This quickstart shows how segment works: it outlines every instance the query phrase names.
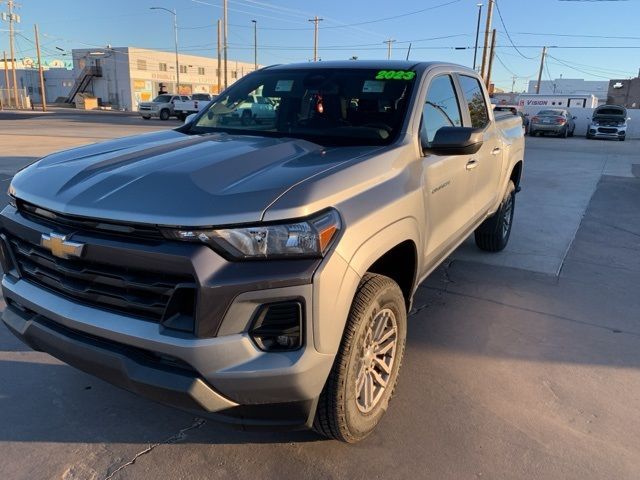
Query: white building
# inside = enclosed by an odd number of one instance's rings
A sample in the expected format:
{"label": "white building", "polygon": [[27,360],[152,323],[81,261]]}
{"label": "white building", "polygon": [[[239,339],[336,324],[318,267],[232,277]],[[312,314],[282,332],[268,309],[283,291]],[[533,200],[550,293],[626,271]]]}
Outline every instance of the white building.
{"label": "white building", "polygon": [[[607,80],[595,81],[581,79],[559,78],[554,80],[545,80],[541,81],[539,94],[544,95],[593,95],[597,97],[600,104],[606,103],[609,82]],[[527,93],[534,94],[536,93],[537,80],[530,80]]]}
{"label": "white building", "polygon": [[[88,92],[96,96],[101,104],[109,104],[116,108],[132,111],[136,111],[139,102],[152,100],[159,92],[173,93],[177,91],[175,53],[130,47],[112,47],[92,49],[72,49],[74,72],[76,80],[72,93],[76,90]],[[217,59],[207,57],[179,54],[180,82],[180,93],[187,95],[194,93],[218,93],[221,88],[218,81],[218,64]],[[255,64],[228,60],[228,84],[253,71]],[[223,73],[220,82],[224,83]]]}
{"label": "white building", "polygon": [[[72,70],[65,68],[63,63],[55,63],[51,66],[47,65],[43,66],[47,102],[52,103],[58,98],[67,98],[75,79]],[[24,91],[28,97],[30,97],[32,103],[41,103],[39,72],[35,63],[29,58],[16,59],[16,73],[17,87],[19,91]],[[3,58],[0,58],[0,89],[6,90],[4,69],[5,67]],[[10,90],[9,95],[12,95],[12,83],[13,79],[11,62],[8,61]]]}

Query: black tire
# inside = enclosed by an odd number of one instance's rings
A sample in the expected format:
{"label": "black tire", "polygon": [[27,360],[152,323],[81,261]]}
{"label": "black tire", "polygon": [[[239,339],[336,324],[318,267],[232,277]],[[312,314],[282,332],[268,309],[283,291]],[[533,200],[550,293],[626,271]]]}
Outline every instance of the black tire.
{"label": "black tire", "polygon": [[537,133],[533,130],[529,130],[528,135],[533,137],[537,136]]}
{"label": "black tire", "polygon": [[625,141],[625,137],[619,137],[619,141]]}
{"label": "black tire", "polygon": [[[407,315],[405,300],[397,283],[385,276],[374,274],[366,274],[361,281],[353,301],[339,350],[329,376],[319,399],[313,427],[316,432],[326,437],[350,443],[355,443],[363,439],[373,431],[385,413],[395,388],[405,347]],[[375,358],[385,363],[387,373],[380,374],[383,370],[376,372],[379,377],[385,376],[386,387],[377,382],[375,374],[369,373],[369,369],[380,368]],[[395,335],[385,339],[379,344],[369,342],[386,336],[389,332],[386,327],[392,325],[395,320]],[[375,402],[369,404],[371,408],[367,410],[366,391],[375,392]],[[375,355],[375,348],[388,349],[392,343],[390,357],[385,353]],[[379,321],[385,321],[382,330],[376,327]],[[365,344],[371,344],[370,348],[365,348]]]}
{"label": "black tire", "polygon": [[569,136],[572,137],[574,136],[575,128],[575,127],[570,131]]}
{"label": "black tire", "polygon": [[476,229],[474,233],[476,245],[483,250],[491,252],[497,252],[503,250],[507,245],[511,232],[515,208],[515,184],[510,179],[505,195],[499,208],[492,216],[488,218]]}
{"label": "black tire", "polygon": [[167,109],[162,109],[159,114],[159,116],[160,120],[165,121],[166,121],[169,119],[170,115],[170,111]]}
{"label": "black tire", "polygon": [[562,132],[561,132],[559,136],[561,136],[563,138],[568,138],[569,134],[569,132],[568,127],[565,127]]}
{"label": "black tire", "polygon": [[141,117],[145,120],[150,120],[151,117],[149,116],[143,116]]}

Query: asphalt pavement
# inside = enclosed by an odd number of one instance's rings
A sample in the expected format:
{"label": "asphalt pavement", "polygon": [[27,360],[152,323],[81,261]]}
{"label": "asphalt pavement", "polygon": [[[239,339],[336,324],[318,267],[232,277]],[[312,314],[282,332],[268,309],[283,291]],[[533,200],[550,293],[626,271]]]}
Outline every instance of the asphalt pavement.
{"label": "asphalt pavement", "polygon": [[[244,479],[248,478],[311,479],[636,479],[640,470],[640,292],[640,191],[638,141],[612,142],[580,139],[528,138],[523,191],[518,195],[514,235],[507,251],[497,255],[479,253],[467,242],[420,286],[410,320],[407,350],[395,398],[378,430],[362,443],[350,446],[320,438],[310,432],[278,433],[237,431],[149,402],[71,368],[44,353],[33,352],[0,326],[0,479]],[[170,127],[167,123],[114,116],[91,123],[55,115],[14,121],[0,118],[0,136],[11,130],[0,156],[3,185],[25,158],[107,137]],[[35,130],[40,141],[28,146]]]}

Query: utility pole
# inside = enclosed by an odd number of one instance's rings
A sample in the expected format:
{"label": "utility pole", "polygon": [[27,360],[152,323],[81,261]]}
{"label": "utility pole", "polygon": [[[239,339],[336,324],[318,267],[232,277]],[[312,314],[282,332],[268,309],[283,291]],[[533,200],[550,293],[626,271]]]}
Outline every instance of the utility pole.
{"label": "utility pole", "polygon": [[539,71],[537,83],[536,88],[536,94],[539,94],[541,84],[544,65],[546,53],[546,46],[544,46],[542,51],[540,68]]}
{"label": "utility pole", "polygon": [[6,97],[8,101],[8,106],[11,107],[12,105],[10,93],[9,74],[7,56],[6,51],[3,51],[4,59],[4,71],[5,83]]}
{"label": "utility pole", "polygon": [[226,89],[228,86],[228,0],[223,0],[223,45],[224,67],[224,88]]}
{"label": "utility pole", "polygon": [[322,19],[324,18],[318,18],[320,17],[316,16],[312,19],[307,20],[314,23],[314,47],[313,60],[315,63],[318,59],[318,30],[319,22],[324,20]]}
{"label": "utility pole", "polygon": [[39,38],[38,26],[34,24],[35,38],[35,42],[36,46],[37,56],[39,71],[39,76],[41,92],[42,111],[45,112],[47,111],[46,100],[46,95],[43,68],[41,60],[41,56]]}
{"label": "utility pole", "polygon": [[511,93],[515,93],[515,87],[516,81],[518,77],[514,75],[512,78],[512,86]]}
{"label": "utility pole", "polygon": [[390,60],[391,56],[391,45],[397,40],[389,38],[391,39],[389,39],[382,42],[387,44],[387,60]]}
{"label": "utility pole", "polygon": [[487,13],[486,26],[484,40],[483,54],[480,74],[484,78],[486,78],[486,72],[485,68],[488,61],[489,38],[492,28],[492,19],[494,3],[494,0],[489,0],[488,8]]}
{"label": "utility pole", "polygon": [[495,53],[495,45],[496,41],[497,33],[496,29],[492,29],[491,44],[489,53],[488,68],[487,67],[486,81],[485,79],[487,90],[491,91],[490,90],[491,77],[492,71],[493,61]]}
{"label": "utility pole", "polygon": [[16,69],[15,59],[14,44],[14,21],[17,20],[19,21],[13,12],[14,2],[13,0],[7,0],[9,25],[10,58],[12,69],[13,93],[14,101],[16,108],[20,108],[20,104],[18,94],[17,84]]}
{"label": "utility pole", "polygon": [[477,26],[476,30],[475,45],[474,50],[473,69],[476,70],[476,63],[478,46],[479,34],[481,19],[482,9],[483,5],[482,3],[478,3],[477,5],[478,9]]}
{"label": "utility pole", "polygon": [[408,49],[406,57],[407,62],[409,59],[410,53],[411,51],[412,43],[410,43]]}
{"label": "utility pole", "polygon": [[257,51],[257,20],[252,20],[252,22],[254,26],[254,70],[258,70]]}
{"label": "utility pole", "polygon": [[219,18],[217,21],[217,89],[219,94],[221,90],[222,66],[221,58],[222,54],[222,47],[221,42],[222,28],[221,21]]}

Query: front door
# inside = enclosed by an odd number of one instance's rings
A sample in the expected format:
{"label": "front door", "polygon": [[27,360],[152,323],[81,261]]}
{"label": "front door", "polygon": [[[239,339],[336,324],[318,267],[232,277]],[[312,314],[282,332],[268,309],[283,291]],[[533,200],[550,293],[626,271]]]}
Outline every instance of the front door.
{"label": "front door", "polygon": [[[474,173],[468,164],[473,156],[465,155],[456,155],[442,156],[431,154],[427,152],[423,159],[425,208],[426,216],[426,230],[425,255],[427,264],[442,254],[454,239],[465,230],[474,216],[473,199],[473,183]],[[424,106],[420,133],[423,143],[430,143],[439,128],[447,126],[462,127],[462,114],[451,75],[439,75],[432,79],[428,88]]]}

